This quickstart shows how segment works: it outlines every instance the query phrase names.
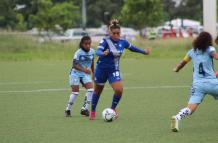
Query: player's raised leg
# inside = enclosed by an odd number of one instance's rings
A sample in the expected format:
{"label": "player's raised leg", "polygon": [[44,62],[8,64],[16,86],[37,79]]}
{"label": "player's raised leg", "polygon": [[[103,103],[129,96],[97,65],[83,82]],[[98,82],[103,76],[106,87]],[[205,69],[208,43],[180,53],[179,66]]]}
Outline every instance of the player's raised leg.
{"label": "player's raised leg", "polygon": [[171,121],[171,130],[174,132],[178,132],[179,130],[179,121],[185,118],[193,113],[194,113],[194,112],[197,108],[199,104],[188,104],[188,106],[180,110],[178,114],[174,116],[172,116]]}

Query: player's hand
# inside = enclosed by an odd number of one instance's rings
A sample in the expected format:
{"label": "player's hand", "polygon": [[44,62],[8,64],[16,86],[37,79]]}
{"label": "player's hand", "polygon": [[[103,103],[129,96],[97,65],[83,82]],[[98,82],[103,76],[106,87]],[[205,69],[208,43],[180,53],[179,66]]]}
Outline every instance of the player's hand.
{"label": "player's hand", "polygon": [[103,52],[103,56],[107,56],[109,53],[109,49],[108,49]]}
{"label": "player's hand", "polygon": [[92,74],[92,70],[88,68],[85,68],[84,71],[84,73],[88,74]]}
{"label": "player's hand", "polygon": [[218,71],[215,72],[216,78],[218,78]]}
{"label": "player's hand", "polygon": [[147,55],[149,55],[151,52],[151,48],[145,48],[144,50]]}
{"label": "player's hand", "polygon": [[179,72],[179,71],[176,66],[174,69],[173,67],[173,72]]}

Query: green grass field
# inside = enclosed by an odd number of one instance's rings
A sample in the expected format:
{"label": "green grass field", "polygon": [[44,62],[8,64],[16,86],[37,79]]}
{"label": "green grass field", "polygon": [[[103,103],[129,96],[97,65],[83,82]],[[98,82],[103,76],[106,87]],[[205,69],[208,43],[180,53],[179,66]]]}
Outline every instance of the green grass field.
{"label": "green grass field", "polygon": [[212,97],[207,96],[197,112],[192,116],[186,119],[181,122],[180,132],[174,133],[170,131],[170,119],[172,115],[176,113],[187,104],[188,96],[192,78],[192,68],[190,64],[178,74],[172,72],[172,68],[180,59],[170,58],[161,59],[157,58],[132,59],[125,58],[121,60],[121,66],[124,84],[124,92],[122,100],[118,106],[118,110],[120,115],[118,119],[111,123],[104,122],[101,118],[101,113],[105,107],[110,107],[113,93],[108,84],[104,91],[97,107],[97,119],[93,121],[89,121],[88,117],[83,117],[79,114],[84,98],[84,90],[81,90],[80,95],[72,109],[73,118],[65,118],[64,113],[65,107],[69,96],[70,90],[68,83],[68,74],[71,60],[55,60],[12,61],[0,61],[0,143],[97,143],[186,143],[218,143],[218,134],[218,104]]}

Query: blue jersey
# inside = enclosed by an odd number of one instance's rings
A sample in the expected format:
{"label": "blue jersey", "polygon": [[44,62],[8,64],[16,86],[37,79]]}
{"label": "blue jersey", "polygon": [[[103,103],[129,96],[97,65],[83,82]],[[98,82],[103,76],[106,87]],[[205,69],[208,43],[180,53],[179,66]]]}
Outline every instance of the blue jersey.
{"label": "blue jersey", "polygon": [[[106,38],[102,39],[99,45],[96,53],[99,57],[97,63],[96,68],[100,68],[109,70],[113,71],[115,70],[119,70],[120,57],[122,56],[124,49],[128,49],[134,52],[136,52],[140,53],[145,54],[144,50],[139,49],[130,44],[127,40],[123,39],[119,39],[118,41],[114,41],[111,37],[104,37]],[[102,56],[102,52],[106,50],[109,50],[109,54],[106,56]]]}
{"label": "blue jersey", "polygon": [[214,71],[213,58],[211,56],[212,53],[216,51],[214,47],[210,46],[210,48],[209,46],[205,52],[199,51],[201,50],[196,50],[196,51],[193,49],[189,50],[186,56],[192,59],[193,65],[193,82],[196,82],[200,80],[209,79],[216,79],[215,73]]}
{"label": "blue jersey", "polygon": [[[79,49],[76,51],[73,59],[74,61],[75,62],[80,66],[84,68],[91,68],[91,67],[94,57],[95,52],[94,49],[91,48],[89,52],[86,52],[80,48],[81,49]],[[72,72],[72,71],[78,75],[79,75],[83,76],[85,73],[81,71],[77,70],[73,68],[72,67],[71,74]]]}

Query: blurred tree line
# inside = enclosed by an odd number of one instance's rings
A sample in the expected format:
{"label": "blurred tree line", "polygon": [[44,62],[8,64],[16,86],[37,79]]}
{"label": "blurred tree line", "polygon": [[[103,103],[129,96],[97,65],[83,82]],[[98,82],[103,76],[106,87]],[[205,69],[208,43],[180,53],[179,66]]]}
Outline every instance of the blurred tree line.
{"label": "blurred tree line", "polygon": [[[127,26],[132,27],[139,29],[148,26],[152,27],[153,26],[161,25],[164,21],[173,19],[174,18],[188,18],[196,20],[202,21],[202,0],[158,0],[86,0],[87,14],[87,27],[98,27],[109,22],[113,18],[118,18],[123,26]],[[81,15],[82,7],[82,0],[0,0],[0,28],[11,30],[27,30],[36,27],[40,29],[47,30],[54,30],[61,29],[65,30],[69,28],[77,27],[81,27],[82,19],[82,13]]]}

